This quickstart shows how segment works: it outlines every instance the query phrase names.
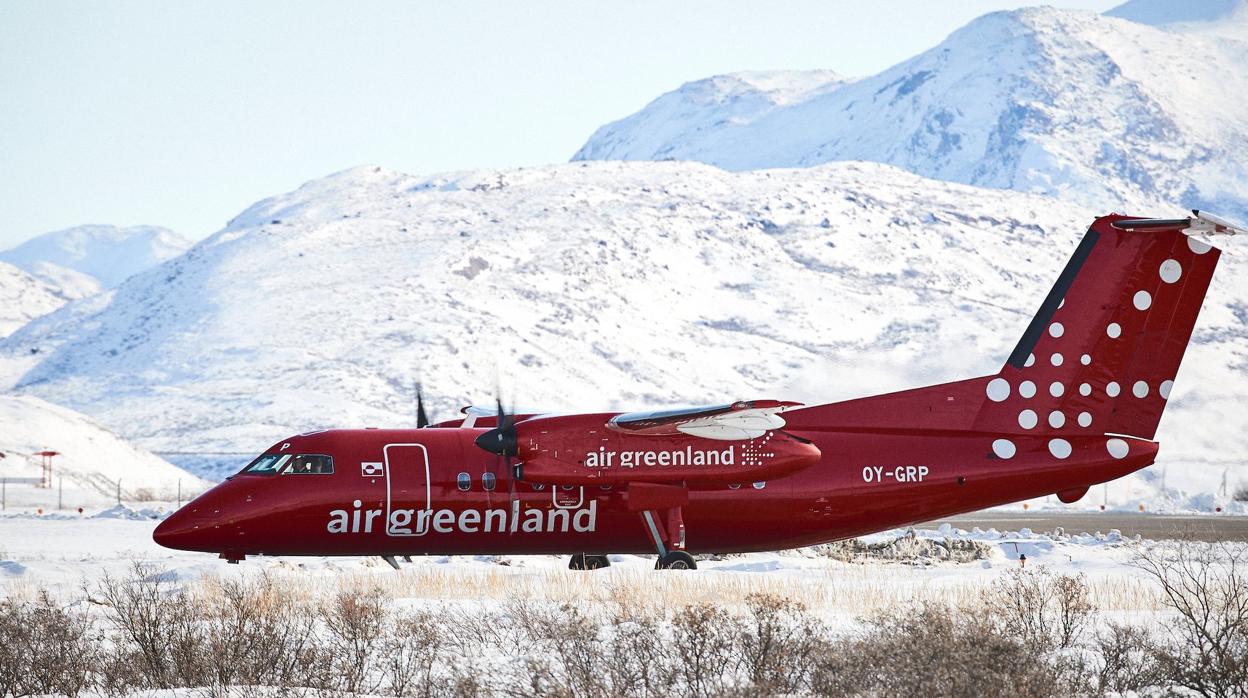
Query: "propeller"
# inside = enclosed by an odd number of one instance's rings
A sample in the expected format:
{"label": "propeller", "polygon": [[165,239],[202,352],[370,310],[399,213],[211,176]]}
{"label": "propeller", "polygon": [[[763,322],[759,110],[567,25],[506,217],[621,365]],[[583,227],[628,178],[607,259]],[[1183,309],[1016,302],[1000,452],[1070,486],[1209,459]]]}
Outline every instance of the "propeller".
{"label": "propeller", "polygon": [[496,426],[478,436],[475,440],[476,445],[486,451],[497,455],[494,466],[494,474],[496,482],[500,462],[504,463],[509,476],[509,507],[513,516],[517,514],[515,485],[516,477],[516,469],[511,460],[518,455],[518,438],[514,415],[510,415],[505,412],[500,397],[496,397],[497,413]]}

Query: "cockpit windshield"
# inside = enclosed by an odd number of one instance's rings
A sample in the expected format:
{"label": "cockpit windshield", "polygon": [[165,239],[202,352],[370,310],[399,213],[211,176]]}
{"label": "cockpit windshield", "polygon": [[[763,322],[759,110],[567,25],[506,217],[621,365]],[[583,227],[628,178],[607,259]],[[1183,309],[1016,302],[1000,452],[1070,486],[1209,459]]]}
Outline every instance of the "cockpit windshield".
{"label": "cockpit windshield", "polygon": [[259,457],[243,469],[242,473],[255,475],[328,474],[333,474],[333,459],[330,455],[310,454],[266,454]]}
{"label": "cockpit windshield", "polygon": [[270,475],[275,474],[291,459],[293,454],[266,454],[259,457],[246,467],[242,472],[252,474]]}

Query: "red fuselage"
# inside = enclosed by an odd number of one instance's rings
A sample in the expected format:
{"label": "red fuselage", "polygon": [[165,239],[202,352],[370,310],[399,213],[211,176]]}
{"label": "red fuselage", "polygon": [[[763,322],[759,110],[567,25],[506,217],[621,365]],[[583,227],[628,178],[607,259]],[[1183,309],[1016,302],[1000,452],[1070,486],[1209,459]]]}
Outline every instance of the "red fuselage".
{"label": "red fuselage", "polygon": [[[353,555],[646,553],[655,551],[636,512],[627,507],[627,485],[554,486],[512,481],[493,455],[476,447],[473,440],[487,430],[468,428],[432,428],[415,430],[336,430],[297,436],[276,445],[267,453],[322,454],[333,457],[333,474],[237,475],[185,506],[159,526],[155,539],[164,546],[227,555]],[[1018,454],[1006,462],[992,455],[992,434],[842,432],[827,430],[795,433],[814,442],[824,455],[816,465],[774,480],[691,487],[684,513],[688,549],[701,553],[741,552],[790,548],[825,542],[1056,492],[1075,492],[1151,464],[1157,449],[1155,442],[1131,441],[1129,456],[1115,459],[1105,451],[1103,436],[1075,442],[1072,456],[1054,461],[1042,437],[1016,439]],[[723,448],[725,443],[690,437],[673,437],[673,448]],[[495,478],[492,492],[483,486],[491,475]]]}

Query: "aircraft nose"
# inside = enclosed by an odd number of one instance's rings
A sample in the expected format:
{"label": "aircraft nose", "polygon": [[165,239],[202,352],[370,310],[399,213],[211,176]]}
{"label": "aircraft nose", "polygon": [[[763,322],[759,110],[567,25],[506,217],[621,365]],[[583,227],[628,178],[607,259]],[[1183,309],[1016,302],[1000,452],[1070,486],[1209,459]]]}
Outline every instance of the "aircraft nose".
{"label": "aircraft nose", "polygon": [[158,525],[153,533],[153,540],[160,546],[173,549],[186,550],[197,550],[194,544],[199,528],[196,521],[182,509],[172,514]]}

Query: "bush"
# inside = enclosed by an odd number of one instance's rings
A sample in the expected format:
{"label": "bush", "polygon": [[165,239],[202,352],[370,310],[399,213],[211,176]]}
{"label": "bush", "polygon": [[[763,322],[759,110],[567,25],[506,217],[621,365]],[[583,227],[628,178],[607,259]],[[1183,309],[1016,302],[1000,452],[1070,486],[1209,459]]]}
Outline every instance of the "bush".
{"label": "bush", "polygon": [[895,611],[872,619],[866,632],[855,639],[832,644],[815,671],[813,689],[821,695],[932,695],[952,698],[1006,695],[1040,697],[1067,695],[1067,689],[1046,663],[1029,651],[1019,639],[1005,635],[981,614],[935,605]]}
{"label": "bush", "polygon": [[1175,612],[1169,641],[1162,643],[1153,654],[1166,678],[1203,696],[1227,697],[1248,695],[1248,553],[1240,544],[1218,543],[1208,544],[1189,541],[1176,546],[1154,547],[1143,551],[1135,561],[1136,565],[1151,576],[1161,587],[1164,602]]}
{"label": "bush", "polygon": [[985,606],[1003,635],[1016,638],[1029,650],[1036,653],[1046,653],[1058,649],[1069,649],[1081,640],[1093,609],[1084,575],[1054,574],[1045,567],[1029,569],[1013,568],[994,582],[984,600]]}
{"label": "bush", "polygon": [[68,612],[59,607],[46,592],[40,592],[34,602],[24,602],[11,599],[0,600],[0,696],[24,696],[40,694],[60,694],[75,696],[89,687],[93,667],[97,659],[98,643],[91,625],[84,615]]}

